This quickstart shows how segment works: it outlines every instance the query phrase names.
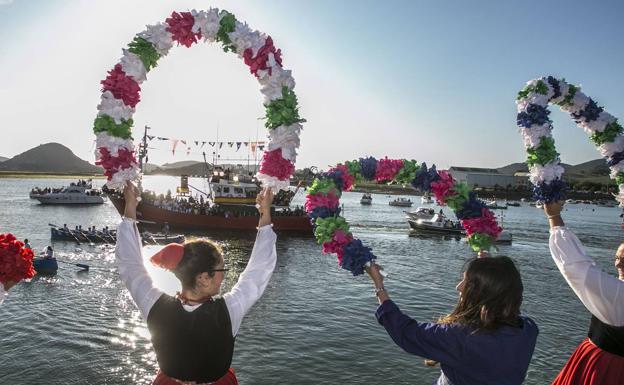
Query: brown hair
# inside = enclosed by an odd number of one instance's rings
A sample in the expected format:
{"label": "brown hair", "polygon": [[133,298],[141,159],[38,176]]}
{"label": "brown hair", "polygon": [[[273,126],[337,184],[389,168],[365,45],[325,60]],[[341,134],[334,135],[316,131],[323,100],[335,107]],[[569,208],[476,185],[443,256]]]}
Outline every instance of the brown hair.
{"label": "brown hair", "polygon": [[196,287],[196,276],[206,271],[211,277],[215,275],[213,271],[222,257],[222,252],[219,246],[214,242],[207,240],[195,240],[184,243],[184,251],[182,259],[172,271],[176,277],[180,280],[184,289],[192,289]]}
{"label": "brown hair", "polygon": [[512,260],[504,255],[495,257],[476,258],[469,261],[465,270],[464,286],[459,301],[451,314],[441,318],[438,322],[443,324],[457,323],[473,328],[474,332],[495,330],[504,325],[518,327],[522,324],[519,318],[523,295],[523,286],[520,274]]}

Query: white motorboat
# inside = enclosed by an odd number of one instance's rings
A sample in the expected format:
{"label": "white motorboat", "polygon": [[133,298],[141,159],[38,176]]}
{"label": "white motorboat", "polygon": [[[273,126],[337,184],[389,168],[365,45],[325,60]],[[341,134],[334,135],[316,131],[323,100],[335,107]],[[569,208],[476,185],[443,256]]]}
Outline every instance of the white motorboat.
{"label": "white motorboat", "polygon": [[436,213],[434,209],[429,207],[418,207],[416,210],[408,212],[409,211],[404,211],[407,219],[417,220],[420,219],[431,219]]}
{"label": "white motorboat", "polygon": [[37,200],[42,204],[70,205],[73,204],[104,204],[104,198],[99,190],[90,189],[90,186],[76,185],[71,185],[59,191],[35,195],[32,197]]}
{"label": "white motorboat", "polygon": [[429,194],[426,194],[421,197],[421,204],[433,204],[433,200]]}
{"label": "white motorboat", "polygon": [[412,229],[417,231],[441,233],[446,234],[465,235],[465,231],[459,222],[454,221],[447,219],[443,216],[438,215],[440,214],[436,214],[430,219],[418,219],[416,220],[408,219],[408,223]]}
{"label": "white motorboat", "polygon": [[512,233],[507,230],[503,230],[499,235],[495,243],[498,244],[509,244],[509,246],[512,242]]}
{"label": "white motorboat", "polygon": [[359,202],[363,205],[371,205],[372,203],[372,197],[370,193],[364,193],[361,198]]}
{"label": "white motorboat", "polygon": [[406,207],[410,207],[413,205],[413,201],[412,203],[411,199],[400,197],[399,197],[389,202],[390,207],[391,206]]}

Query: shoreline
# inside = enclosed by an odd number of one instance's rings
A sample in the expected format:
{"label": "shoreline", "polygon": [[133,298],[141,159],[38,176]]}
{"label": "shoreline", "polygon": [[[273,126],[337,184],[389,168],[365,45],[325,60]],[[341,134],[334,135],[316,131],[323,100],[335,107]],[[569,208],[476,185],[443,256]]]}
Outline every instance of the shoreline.
{"label": "shoreline", "polygon": [[86,179],[105,179],[106,177],[101,174],[77,173],[61,173],[53,172],[55,173],[35,172],[13,171],[0,171],[0,179],[6,178],[21,179]]}

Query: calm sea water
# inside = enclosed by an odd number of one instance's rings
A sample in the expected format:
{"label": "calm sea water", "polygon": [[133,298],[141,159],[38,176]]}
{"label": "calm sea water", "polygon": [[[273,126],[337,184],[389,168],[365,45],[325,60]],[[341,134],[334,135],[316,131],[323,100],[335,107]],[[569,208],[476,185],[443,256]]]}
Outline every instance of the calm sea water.
{"label": "calm sea water", "polygon": [[[438,368],[425,367],[421,358],[405,353],[394,344],[374,318],[376,302],[367,276],[354,277],[337,267],[334,257],[323,254],[313,238],[279,236],[277,245],[278,265],[264,296],[245,318],[237,338],[233,365],[242,384],[428,384],[438,376]],[[0,384],[149,384],[158,369],[147,328],[116,272],[112,245],[96,245],[55,242],[54,246],[59,260],[91,264],[90,272],[80,272],[72,264],[62,264],[55,277],[39,277],[16,286],[0,309]],[[352,225],[352,232],[372,247],[390,276],[386,285],[393,299],[411,316],[422,321],[430,321],[451,310],[457,299],[455,288],[462,266],[471,255],[465,242],[451,238],[410,236],[401,208],[388,206],[391,196],[373,194],[373,206],[359,206],[360,194],[346,193],[343,197],[345,215]],[[499,253],[513,257],[521,271],[525,286],[524,313],[535,319],[541,328],[526,384],[548,384],[586,334],[590,316],[563,280],[550,257],[547,245],[548,234],[546,222],[540,210],[525,206],[505,211],[504,226],[514,234],[514,246],[501,247]],[[110,202],[96,207],[63,207],[43,206],[28,198],[29,189],[35,186],[61,187],[71,180],[0,179],[0,232],[12,232],[21,238],[29,238],[34,248],[41,249],[50,244],[48,224],[115,226],[120,218]],[[569,205],[565,213],[566,222],[576,232],[600,265],[611,272],[614,251],[621,238],[618,209],[583,205]],[[222,241],[230,265],[236,268],[227,275],[227,286],[231,287],[246,264],[254,239],[253,235],[229,234],[201,234]],[[173,292],[178,288],[174,276],[149,266],[154,279],[163,290]],[[175,188],[178,179],[170,177],[146,177],[145,187],[162,191]],[[190,183],[201,190],[204,183],[195,180]],[[304,201],[300,191],[294,203]],[[146,256],[156,251],[147,247]]]}

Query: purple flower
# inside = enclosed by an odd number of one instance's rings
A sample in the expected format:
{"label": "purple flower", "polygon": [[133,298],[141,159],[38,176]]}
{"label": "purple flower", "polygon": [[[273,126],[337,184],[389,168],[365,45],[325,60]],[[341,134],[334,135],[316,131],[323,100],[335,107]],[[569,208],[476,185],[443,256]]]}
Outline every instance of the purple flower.
{"label": "purple flower", "polygon": [[565,199],[565,192],[567,188],[565,183],[560,179],[556,179],[549,183],[542,182],[538,185],[533,186],[533,196],[535,200],[540,201],[545,203],[549,203],[555,201],[560,201]]}
{"label": "purple flower", "polygon": [[550,111],[546,107],[535,104],[530,104],[526,109],[526,111],[521,112],[517,114],[517,125],[528,128],[535,124],[542,125],[550,121],[548,117]]}
{"label": "purple flower", "polygon": [[361,169],[360,172],[363,178],[367,180],[373,180],[375,179],[377,164],[377,160],[373,157],[366,158],[360,158],[359,161]]}
{"label": "purple flower", "polygon": [[460,209],[454,212],[458,219],[469,219],[483,216],[482,215],[482,209],[486,207],[484,203],[480,200],[476,198],[475,192],[471,191],[469,194],[469,199],[465,201]]}
{"label": "purple flower", "polygon": [[351,271],[354,276],[363,274],[366,263],[376,259],[375,255],[372,252],[371,248],[364,246],[360,239],[354,239],[342,248],[344,253],[342,257],[341,266],[344,269]]}
{"label": "purple flower", "polygon": [[590,122],[596,120],[601,112],[603,111],[603,108],[598,106],[594,100],[590,98],[588,103],[585,108],[577,113],[572,113],[571,115],[577,123],[586,122]]}

